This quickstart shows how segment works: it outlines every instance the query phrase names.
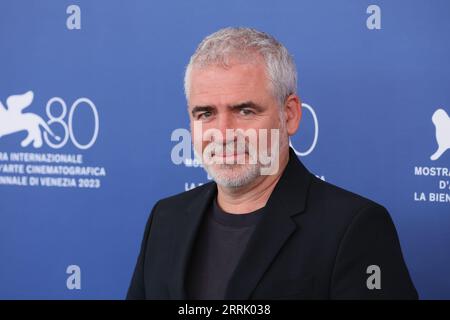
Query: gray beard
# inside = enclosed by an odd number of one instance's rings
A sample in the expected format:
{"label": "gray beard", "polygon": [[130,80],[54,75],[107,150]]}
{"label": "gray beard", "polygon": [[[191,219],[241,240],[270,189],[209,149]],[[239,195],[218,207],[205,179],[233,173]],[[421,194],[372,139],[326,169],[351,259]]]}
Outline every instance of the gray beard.
{"label": "gray beard", "polygon": [[[229,188],[237,188],[246,185],[251,182],[255,180],[260,174],[260,164],[259,163],[255,164],[217,164],[209,165],[203,164],[203,167],[207,173],[218,185]],[[196,159],[203,163],[202,158],[194,148],[194,152]]]}

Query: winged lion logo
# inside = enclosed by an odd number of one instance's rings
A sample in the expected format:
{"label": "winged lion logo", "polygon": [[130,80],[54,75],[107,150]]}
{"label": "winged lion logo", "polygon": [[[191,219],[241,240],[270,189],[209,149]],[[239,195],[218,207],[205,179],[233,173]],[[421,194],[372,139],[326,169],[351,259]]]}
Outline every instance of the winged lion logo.
{"label": "winged lion logo", "polygon": [[61,141],[60,137],[54,134],[46,122],[39,116],[33,113],[23,113],[23,110],[30,106],[34,98],[34,95],[32,91],[28,91],[23,94],[9,96],[6,101],[7,109],[0,100],[0,137],[22,131],[27,131],[28,135],[26,137],[21,143],[21,147],[26,147],[32,143],[33,147],[39,148],[43,145],[41,127],[56,140]]}

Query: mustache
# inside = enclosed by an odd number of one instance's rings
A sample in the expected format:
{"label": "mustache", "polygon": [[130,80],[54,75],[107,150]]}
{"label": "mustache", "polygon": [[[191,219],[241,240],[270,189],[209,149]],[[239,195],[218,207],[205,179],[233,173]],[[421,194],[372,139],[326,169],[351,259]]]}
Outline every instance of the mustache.
{"label": "mustache", "polygon": [[218,156],[227,155],[242,154],[246,153],[249,154],[253,151],[256,151],[256,148],[251,144],[245,141],[241,141],[230,141],[225,143],[221,142],[217,142],[213,141],[208,144],[206,149],[211,150],[211,156],[220,155]]}
{"label": "mustache", "polygon": [[[202,151],[201,157],[203,165],[207,166],[217,164],[256,164],[258,160],[256,149],[249,141],[242,140],[238,140],[218,141],[211,141],[206,145]],[[234,158],[230,158],[231,155]]]}

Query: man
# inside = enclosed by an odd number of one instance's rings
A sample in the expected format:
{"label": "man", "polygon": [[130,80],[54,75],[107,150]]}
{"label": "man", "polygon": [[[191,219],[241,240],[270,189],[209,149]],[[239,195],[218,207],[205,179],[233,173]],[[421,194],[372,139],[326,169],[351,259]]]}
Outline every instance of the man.
{"label": "man", "polygon": [[297,93],[296,68],[292,58],[284,46],[267,34],[249,28],[225,28],[205,38],[191,58],[186,70],[185,87],[195,152],[214,181],[194,189],[160,201],[154,206],[145,230],[140,253],[127,296],[131,299],[404,299],[417,299],[417,294],[404,262],[396,230],[386,209],[376,203],[327,183],[310,174],[289,147],[289,137],[297,131],[301,116],[301,103]]}

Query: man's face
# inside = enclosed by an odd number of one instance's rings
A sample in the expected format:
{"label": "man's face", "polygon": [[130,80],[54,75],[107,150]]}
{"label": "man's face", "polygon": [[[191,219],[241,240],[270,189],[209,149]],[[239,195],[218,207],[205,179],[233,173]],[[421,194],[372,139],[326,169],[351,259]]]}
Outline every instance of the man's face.
{"label": "man's face", "polygon": [[[222,145],[227,147],[234,144],[233,152],[219,154],[212,153],[212,160],[219,163],[208,164],[204,163],[205,168],[219,185],[234,187],[242,186],[252,181],[260,175],[261,162],[249,163],[249,148],[256,150],[257,144],[247,139],[244,148],[235,147],[239,141],[235,136],[227,139],[227,129],[240,129],[244,130],[253,129],[258,133],[263,129],[267,129],[267,138],[262,143],[266,145],[269,151],[271,147],[271,134],[270,129],[281,129],[279,133],[282,145],[288,141],[287,133],[280,120],[280,110],[270,90],[262,59],[250,63],[242,63],[236,62],[226,69],[220,66],[210,66],[203,68],[193,68],[190,78],[191,82],[188,102],[190,119],[195,151],[198,156],[203,155],[204,150],[211,144]],[[215,129],[220,131],[222,138],[213,137],[203,142],[203,133],[209,129]],[[201,123],[202,131],[194,130],[194,125]],[[245,157],[245,163],[236,161],[238,157]],[[261,138],[258,134],[256,139],[258,143]],[[235,164],[229,164],[231,160]]]}

